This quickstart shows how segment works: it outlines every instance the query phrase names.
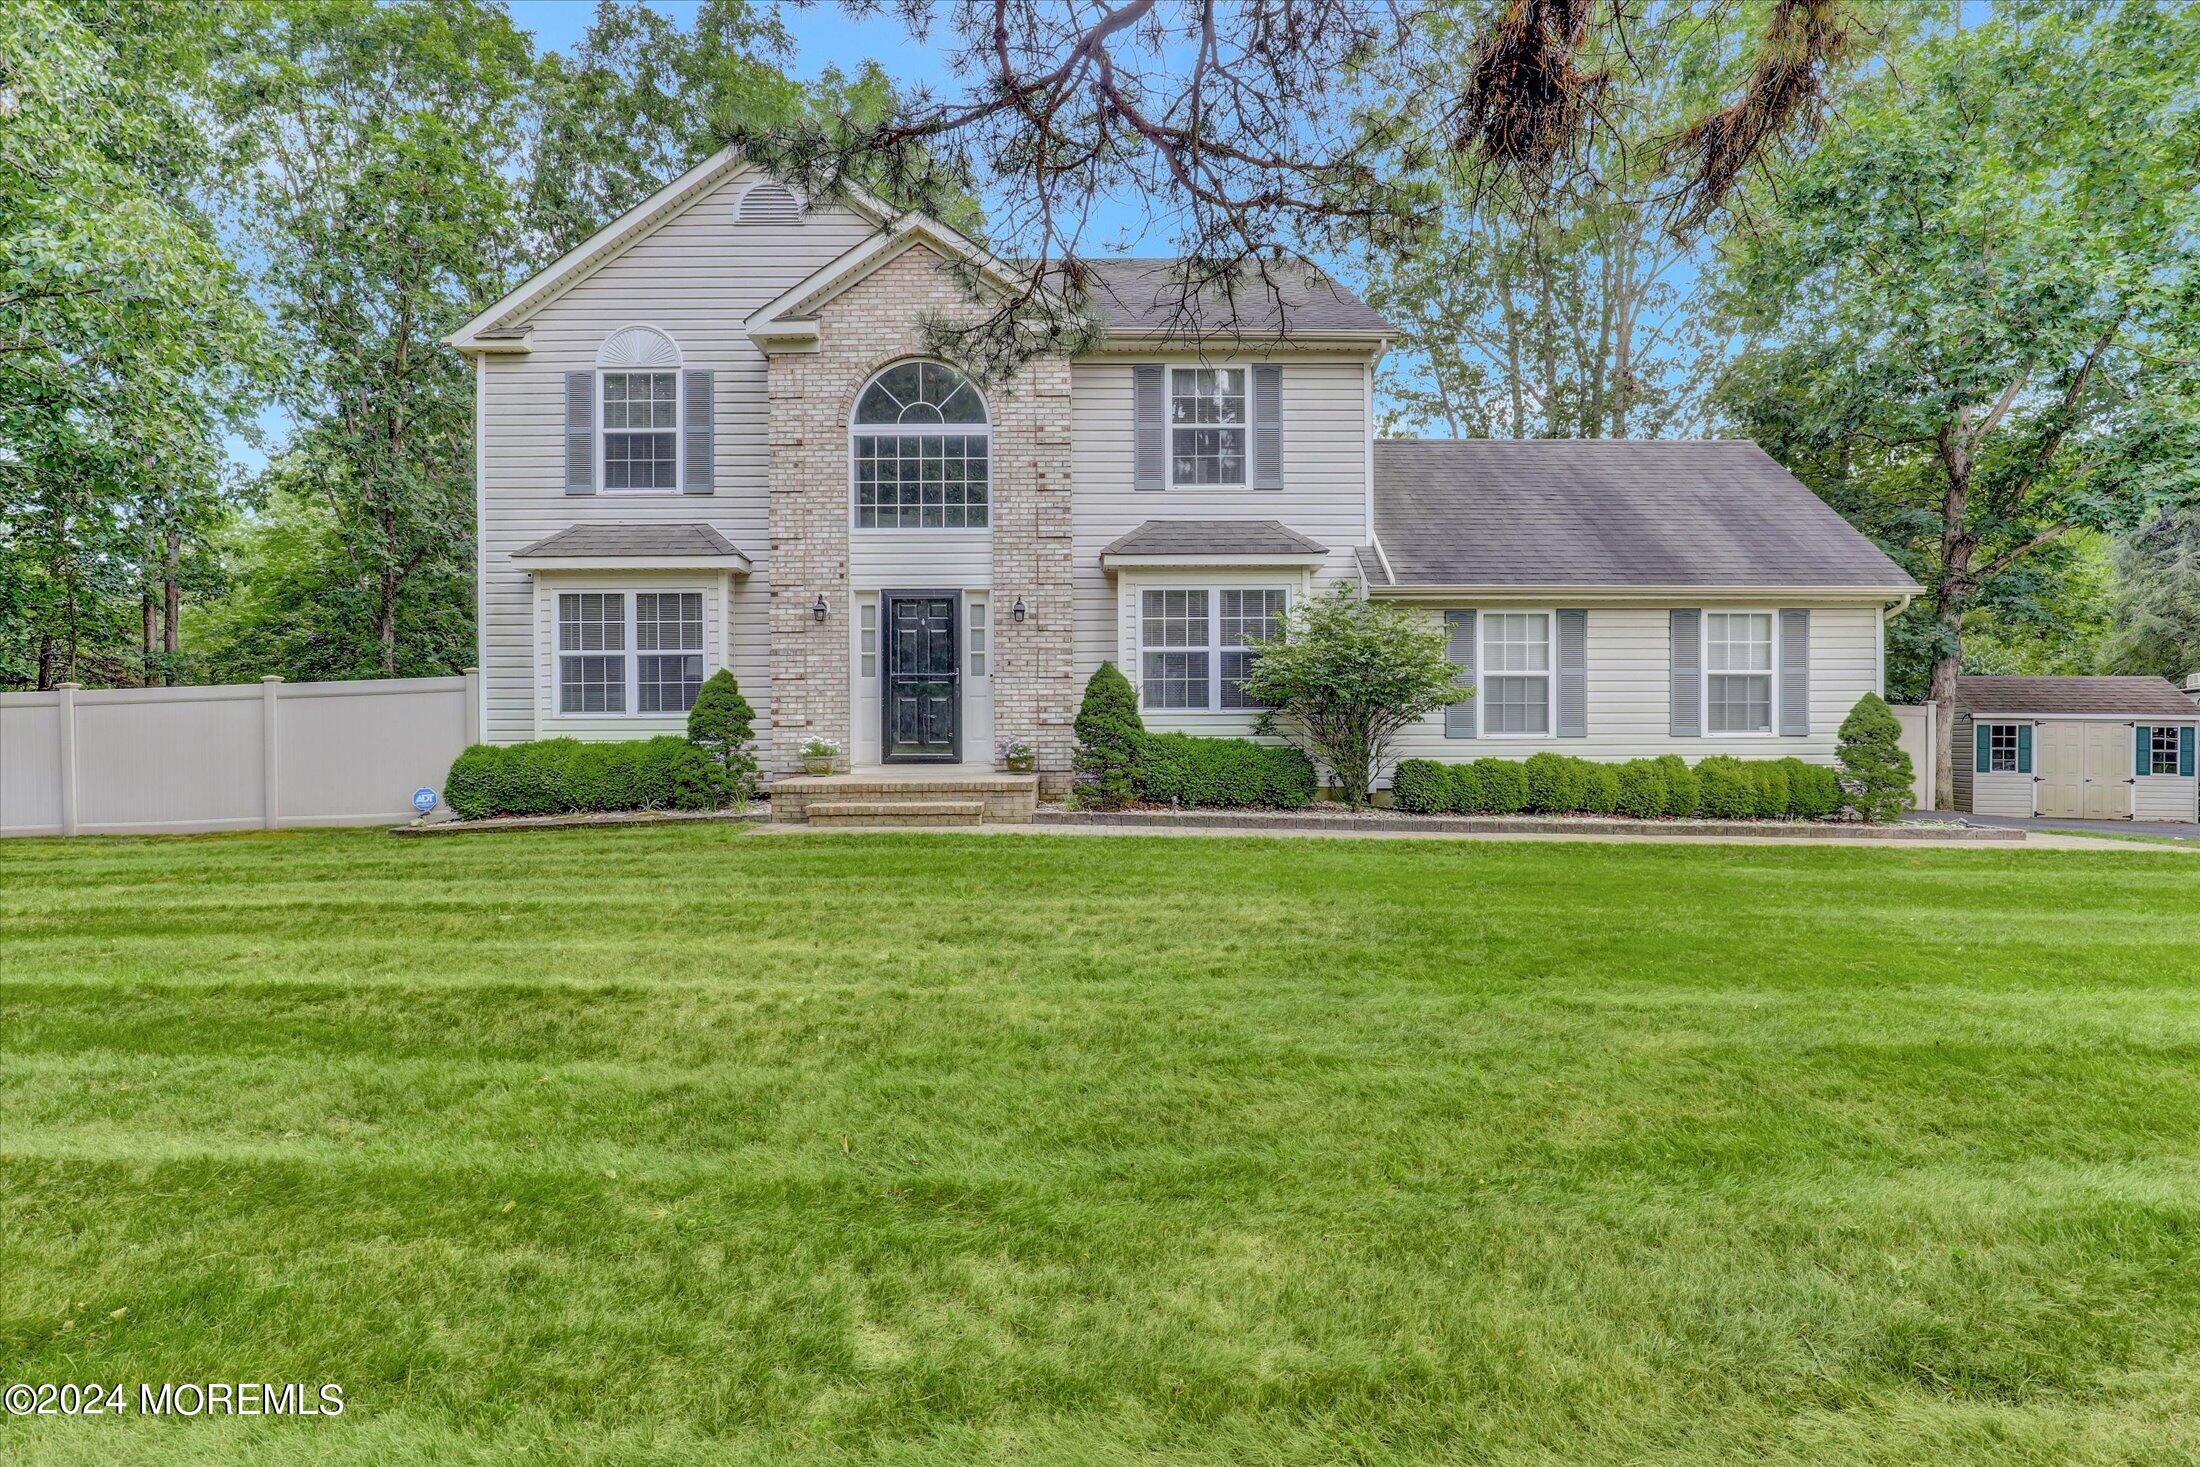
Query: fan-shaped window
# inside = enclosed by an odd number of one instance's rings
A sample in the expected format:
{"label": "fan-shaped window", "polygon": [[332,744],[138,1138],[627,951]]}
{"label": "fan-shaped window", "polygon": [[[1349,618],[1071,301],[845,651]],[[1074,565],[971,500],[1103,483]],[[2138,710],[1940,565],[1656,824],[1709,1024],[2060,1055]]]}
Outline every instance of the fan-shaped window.
{"label": "fan-shaped window", "polygon": [[855,511],[857,528],[986,528],[989,524],[989,429],[984,401],[974,385],[958,371],[937,362],[907,361],[885,369],[858,396],[852,429],[855,473]]}
{"label": "fan-shaped window", "polygon": [[737,212],[737,222],[744,225],[779,225],[800,224],[802,215],[801,202],[794,192],[785,185],[770,180],[751,185],[742,195]]}

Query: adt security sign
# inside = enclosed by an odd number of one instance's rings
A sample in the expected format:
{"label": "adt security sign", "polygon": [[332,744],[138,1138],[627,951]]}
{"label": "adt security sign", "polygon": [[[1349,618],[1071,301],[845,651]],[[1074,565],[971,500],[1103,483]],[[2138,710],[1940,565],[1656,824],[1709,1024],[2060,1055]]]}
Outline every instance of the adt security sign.
{"label": "adt security sign", "polygon": [[433,788],[423,787],[413,792],[412,803],[417,812],[424,814],[431,812],[438,803],[438,794]]}

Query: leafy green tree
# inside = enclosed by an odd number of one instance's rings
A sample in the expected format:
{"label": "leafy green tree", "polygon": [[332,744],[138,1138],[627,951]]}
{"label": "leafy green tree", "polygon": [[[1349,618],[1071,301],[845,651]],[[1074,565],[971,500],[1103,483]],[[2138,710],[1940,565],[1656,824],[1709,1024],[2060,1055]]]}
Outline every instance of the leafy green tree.
{"label": "leafy green tree", "polygon": [[420,579],[472,580],[473,382],[468,364],[442,346],[439,338],[509,287],[520,267],[516,171],[524,142],[532,48],[501,7],[478,0],[319,0],[282,7],[250,57],[235,68],[221,102],[245,188],[244,221],[265,259],[259,282],[287,337],[290,369],[282,392],[299,426],[273,476],[322,500],[337,561],[330,571],[371,607],[366,634],[376,671],[398,672],[401,611]]}
{"label": "leafy green tree", "polygon": [[1458,669],[1449,661],[1443,627],[1395,606],[1363,599],[1341,583],[1330,595],[1300,602],[1290,613],[1286,637],[1263,645],[1246,682],[1249,698],[1268,709],[1262,720],[1263,732],[1282,732],[1331,770],[1342,798],[1352,806],[1366,805],[1371,786],[1390,762],[1390,748],[1399,731],[1430,713],[1471,696],[1457,681]]}
{"label": "leafy green tree", "polygon": [[1082,778],[1079,785],[1080,802],[1101,809],[1121,809],[1136,797],[1139,760],[1145,735],[1134,688],[1112,662],[1103,662],[1089,680],[1073,728],[1076,740],[1072,765]]}
{"label": "leafy green tree", "polygon": [[220,438],[250,418],[261,361],[257,314],[194,197],[210,165],[193,100],[205,59],[195,44],[228,8],[18,0],[0,27],[0,683],[137,682],[172,675],[177,604],[185,568],[226,506]]}
{"label": "leafy green tree", "polygon": [[734,800],[744,804],[758,794],[758,766],[754,746],[754,710],[741,693],[731,670],[721,668],[704,681],[688,717],[687,736],[724,772],[726,789]]}
{"label": "leafy green tree", "polygon": [[1841,769],[1841,782],[1849,807],[1867,824],[1897,819],[1909,806],[1913,796],[1914,768],[1908,755],[1900,747],[1901,726],[1892,711],[1877,694],[1866,694],[1845,718],[1838,732],[1837,759]]}
{"label": "leafy green tree", "polygon": [[2180,681],[2200,671],[2200,510],[2186,509],[2165,517],[2118,544],[2113,551],[2106,598],[2113,609],[2114,626],[2101,647],[2101,671],[2165,676]]}
{"label": "leafy green tree", "polygon": [[1763,189],[1734,255],[1735,305],[1763,345],[1741,361],[1722,389],[1732,416],[1889,547],[1926,585],[1922,619],[1894,643],[1898,654],[1930,661],[1926,692],[1942,706],[1937,786],[1950,789],[1952,702],[1973,611],[2007,604],[2025,572],[2077,530],[2126,531],[2200,495],[2200,198],[2193,161],[2200,156],[2200,11],[2189,6],[2017,7],[1930,37],[1913,54],[1854,90],[1820,147],[1777,190]]}

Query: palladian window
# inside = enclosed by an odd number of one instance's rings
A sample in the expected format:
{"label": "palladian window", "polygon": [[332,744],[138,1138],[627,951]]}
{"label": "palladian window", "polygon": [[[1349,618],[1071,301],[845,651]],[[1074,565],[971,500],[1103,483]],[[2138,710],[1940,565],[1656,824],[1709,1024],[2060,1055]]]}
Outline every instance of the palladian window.
{"label": "palladian window", "polygon": [[974,385],[958,371],[935,361],[906,361],[885,369],[858,395],[853,424],[855,524],[858,529],[983,529],[990,524],[989,429],[985,403]]}

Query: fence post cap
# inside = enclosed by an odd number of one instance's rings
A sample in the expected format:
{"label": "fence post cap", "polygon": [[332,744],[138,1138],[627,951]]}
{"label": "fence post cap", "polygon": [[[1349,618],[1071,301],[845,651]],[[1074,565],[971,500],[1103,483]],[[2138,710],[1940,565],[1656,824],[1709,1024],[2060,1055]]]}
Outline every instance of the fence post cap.
{"label": "fence post cap", "polygon": [[477,666],[470,666],[462,669],[462,675],[478,676],[481,669]]}
{"label": "fence post cap", "polygon": [[262,684],[275,684],[284,682],[285,680],[281,675],[264,675],[260,680]]}
{"label": "fence post cap", "polygon": [[55,685],[56,691],[81,691],[83,686],[80,682],[71,680],[62,682]]}

